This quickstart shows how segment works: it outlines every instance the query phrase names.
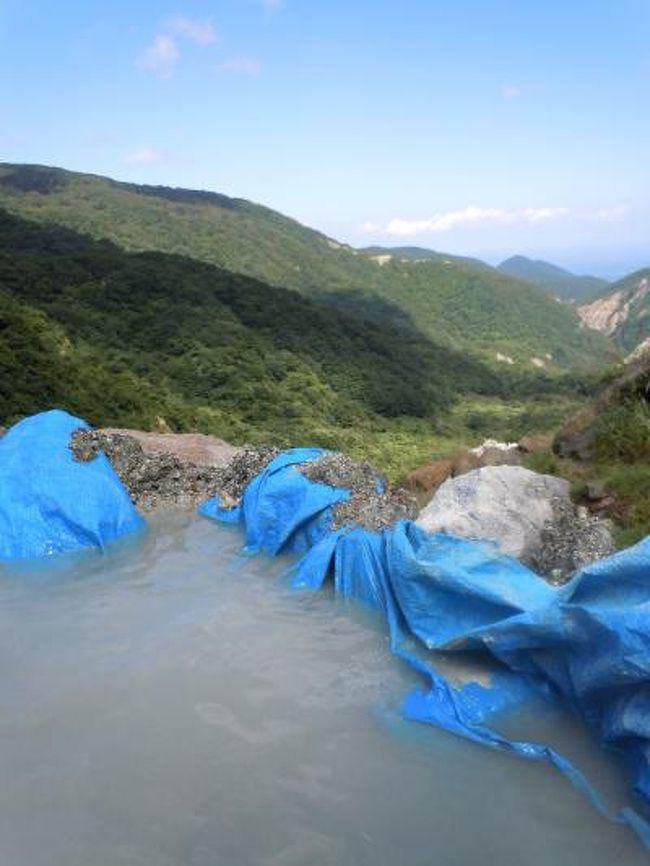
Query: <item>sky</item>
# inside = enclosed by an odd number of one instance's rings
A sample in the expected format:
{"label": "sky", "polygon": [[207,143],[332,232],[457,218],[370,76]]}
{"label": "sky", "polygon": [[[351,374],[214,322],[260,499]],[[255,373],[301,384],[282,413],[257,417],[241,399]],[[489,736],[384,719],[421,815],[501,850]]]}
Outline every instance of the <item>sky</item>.
{"label": "sky", "polygon": [[357,245],[422,246],[458,254],[478,255],[493,263],[515,253],[543,257],[577,270],[615,276],[650,263],[650,0],[267,0],[110,0],[0,0],[0,161],[40,163],[132,181],[213,190],[265,204],[345,242]]}

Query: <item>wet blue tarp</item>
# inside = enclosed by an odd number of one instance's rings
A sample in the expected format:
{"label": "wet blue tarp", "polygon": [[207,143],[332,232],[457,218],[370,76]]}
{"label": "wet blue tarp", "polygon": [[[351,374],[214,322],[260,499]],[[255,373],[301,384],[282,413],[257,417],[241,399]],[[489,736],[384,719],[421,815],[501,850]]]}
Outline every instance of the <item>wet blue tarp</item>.
{"label": "wet blue tarp", "polygon": [[103,547],[107,542],[143,527],[144,522],[135,509],[125,489],[106,457],[102,454],[88,462],[76,462],[68,446],[72,432],[80,428],[89,429],[85,422],[61,410],[53,410],[29,417],[12,427],[0,440],[0,559],[27,559],[74,551],[90,546]]}
{"label": "wet blue tarp", "polygon": [[[501,555],[491,543],[477,543],[442,534],[429,535],[408,520],[377,533],[353,527],[331,530],[332,506],[350,493],[307,480],[294,466],[303,459],[316,459],[322,452],[311,449],[295,449],[278,456],[245,490],[240,509],[225,512],[214,499],[200,510],[213,519],[243,522],[248,549],[271,552],[307,551],[293,568],[293,586],[316,591],[331,574],[337,594],[363,602],[382,612],[389,626],[392,650],[422,674],[427,687],[407,697],[403,710],[409,718],[435,725],[485,745],[525,757],[547,761],[562,771],[606,815],[607,811],[597,792],[570,762],[545,744],[512,741],[489,727],[490,716],[536,691],[566,703],[595,731],[602,743],[624,755],[637,797],[650,805],[650,539],[582,570],[566,586],[555,588],[515,559]],[[488,653],[502,665],[489,682],[451,683],[426,657],[429,650]],[[650,848],[650,827],[638,813],[627,809],[612,819],[630,824]]]}
{"label": "wet blue tarp", "polygon": [[311,482],[294,465],[317,460],[326,453],[322,448],[295,448],[281,453],[270,462],[261,473],[246,486],[240,506],[229,510],[221,508],[218,496],[200,505],[199,512],[205,516],[227,523],[244,523],[247,552],[254,553],[264,551],[273,555],[281,553],[303,553],[329,533],[332,522],[332,506],[349,498],[349,491]]}

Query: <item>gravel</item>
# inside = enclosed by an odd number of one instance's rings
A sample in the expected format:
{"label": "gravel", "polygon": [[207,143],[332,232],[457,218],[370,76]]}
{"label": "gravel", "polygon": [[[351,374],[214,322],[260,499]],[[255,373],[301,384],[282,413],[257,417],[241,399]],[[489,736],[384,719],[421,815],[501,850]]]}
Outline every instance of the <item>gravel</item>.
{"label": "gravel", "polygon": [[537,552],[530,557],[528,564],[551,583],[558,585],[567,582],[577,570],[595,561],[613,553],[615,549],[609,521],[593,515],[584,507],[576,507],[560,498],[552,501],[553,520],[548,522],[541,531],[541,544]]}
{"label": "gravel", "polygon": [[326,455],[315,461],[299,465],[298,469],[310,480],[336,487],[342,487],[351,491],[351,499],[334,507],[333,527],[337,528],[349,524],[356,524],[366,529],[376,531],[392,525],[400,519],[415,518],[418,509],[416,498],[410,491],[401,488],[393,490],[389,488],[385,477],[366,461],[356,461],[339,452]]}
{"label": "gravel", "polygon": [[143,511],[151,511],[163,507],[191,508],[213,495],[223,471],[221,467],[201,465],[186,461],[171,453],[146,453],[139,442],[133,437],[125,434],[79,429],[73,433],[70,446],[76,460],[87,463],[101,452],[105,454],[128,491],[133,503]]}
{"label": "gravel", "polygon": [[248,483],[263,470],[279,453],[278,449],[265,446],[258,447],[250,446],[245,446],[221,469],[213,495],[219,495],[222,507],[231,508],[239,504],[244,490]]}

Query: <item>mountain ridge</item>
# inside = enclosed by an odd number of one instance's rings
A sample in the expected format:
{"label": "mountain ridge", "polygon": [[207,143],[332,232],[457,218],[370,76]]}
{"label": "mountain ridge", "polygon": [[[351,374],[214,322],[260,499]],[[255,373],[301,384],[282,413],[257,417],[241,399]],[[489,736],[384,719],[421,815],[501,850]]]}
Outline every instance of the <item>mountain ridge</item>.
{"label": "mountain ridge", "polygon": [[497,265],[497,270],[528,281],[540,287],[552,295],[567,301],[583,301],[607,290],[610,284],[607,280],[589,275],[577,275],[552,263],[539,259],[532,259],[522,255],[514,255]]}
{"label": "mountain ridge", "polygon": [[46,223],[53,223],[86,233],[97,239],[107,238],[127,251],[159,251],[193,258],[260,280],[269,285],[289,288],[368,318],[400,324],[408,331],[414,327],[433,340],[497,366],[499,356],[509,356],[521,369],[530,369],[534,360],[555,371],[575,366],[594,370],[609,350],[608,342],[594,333],[581,330],[575,313],[549,300],[539,289],[489,268],[445,258],[416,263],[391,260],[382,265],[363,253],[261,205],[205,191],[189,191],[176,188],[141,186],[57,168],[0,164],[0,205],[16,215]]}

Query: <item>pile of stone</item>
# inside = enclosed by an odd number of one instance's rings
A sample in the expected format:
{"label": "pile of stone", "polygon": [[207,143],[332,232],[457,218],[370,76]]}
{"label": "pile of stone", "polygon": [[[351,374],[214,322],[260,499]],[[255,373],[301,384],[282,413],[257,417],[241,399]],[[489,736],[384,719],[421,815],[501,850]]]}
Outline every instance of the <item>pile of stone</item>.
{"label": "pile of stone", "polygon": [[345,525],[354,524],[369,530],[376,531],[392,525],[400,519],[413,519],[417,513],[417,502],[412,493],[405,489],[390,489],[384,475],[380,474],[368,461],[356,461],[339,452],[332,452],[315,461],[301,464],[296,468],[312,481],[349,490],[352,496],[348,501],[340,503],[334,507],[333,527],[338,528]]}
{"label": "pile of stone", "polygon": [[212,495],[218,495],[222,507],[228,509],[235,507],[239,504],[245,488],[252,479],[263,471],[279,452],[276,448],[264,446],[252,446],[248,445],[241,448],[226,464],[220,471],[215,481],[216,485]]}
{"label": "pile of stone", "polygon": [[[161,451],[153,447],[146,448],[133,431],[125,432],[79,429],[73,434],[70,445],[74,458],[84,463],[96,458],[101,451],[105,454],[128,491],[133,502],[141,511],[151,511],[161,507],[173,506],[183,508],[191,508],[213,495],[223,470],[217,461],[211,464],[190,461],[170,451]],[[227,461],[226,452],[222,454],[222,464]]]}

